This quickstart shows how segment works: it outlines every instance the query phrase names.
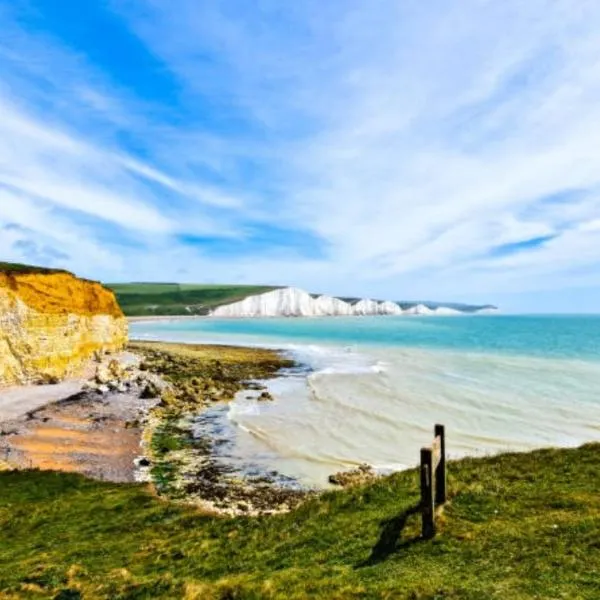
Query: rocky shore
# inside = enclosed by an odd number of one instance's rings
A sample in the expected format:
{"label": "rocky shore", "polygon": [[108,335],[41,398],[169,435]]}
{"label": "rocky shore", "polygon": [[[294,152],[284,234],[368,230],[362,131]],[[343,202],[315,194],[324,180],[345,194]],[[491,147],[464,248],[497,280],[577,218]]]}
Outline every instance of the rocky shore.
{"label": "rocky shore", "polygon": [[[75,392],[28,411],[17,418],[0,420],[0,461],[11,468],[35,468],[77,472],[93,478],[118,482],[150,482],[160,496],[173,501],[196,504],[209,512],[233,516],[239,514],[256,515],[286,512],[316,493],[281,473],[253,468],[236,470],[222,460],[223,452],[232,441],[230,432],[220,430],[221,415],[239,391],[265,403],[273,400],[263,382],[294,366],[293,362],[274,350],[212,345],[193,345],[151,342],[130,343],[127,352],[116,355],[98,355],[88,370],[89,377],[74,388]],[[331,475],[330,483],[343,487],[363,484],[376,476],[368,466],[362,465],[355,471]],[[35,392],[35,387],[23,388],[23,394]]]}
{"label": "rocky shore", "polygon": [[305,489],[278,473],[239,473],[219,462],[217,450],[220,444],[227,442],[214,431],[214,422],[210,408],[229,402],[240,390],[248,390],[263,401],[270,401],[270,394],[260,382],[278,375],[281,369],[292,367],[294,363],[272,350],[223,346],[212,346],[157,343],[136,343],[131,345],[131,350],[144,357],[139,367],[161,377],[169,385],[162,394],[161,403],[151,412],[152,430],[146,437],[148,441],[148,471],[158,493],[170,499],[196,503],[211,512],[230,515],[243,514],[257,515],[288,511],[314,492]]}
{"label": "rocky shore", "polygon": [[[171,500],[197,504],[207,511],[227,515],[246,514],[253,515],[283,512],[291,509],[313,493],[277,472],[238,472],[220,462],[218,449],[228,442],[216,426],[215,411],[224,408],[242,389],[264,403],[272,400],[263,382],[294,364],[276,351],[240,347],[139,342],[130,344],[127,352],[116,355],[98,355],[88,370],[88,378],[69,386],[70,393],[34,408],[15,418],[0,420],[0,461],[13,468],[36,468],[78,472],[94,478],[118,482],[135,481],[151,482],[159,495]],[[20,388],[23,396],[37,392],[35,387]],[[64,386],[58,383],[57,392]],[[44,394],[52,391],[49,385]]]}

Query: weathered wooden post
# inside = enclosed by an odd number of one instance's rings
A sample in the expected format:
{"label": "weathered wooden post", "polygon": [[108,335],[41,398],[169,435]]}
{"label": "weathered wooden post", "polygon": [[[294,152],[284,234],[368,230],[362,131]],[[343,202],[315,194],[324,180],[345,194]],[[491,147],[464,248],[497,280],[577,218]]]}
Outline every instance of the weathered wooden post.
{"label": "weathered wooden post", "polygon": [[439,463],[436,469],[435,476],[435,505],[442,504],[446,501],[446,459],[445,436],[445,429],[444,425],[436,424],[434,430],[435,438],[439,440]]}
{"label": "weathered wooden post", "polygon": [[422,523],[422,536],[426,539],[434,537],[435,533],[434,512],[434,488],[433,484],[434,474],[432,456],[432,450],[429,448],[421,448],[421,470],[420,474],[421,484],[421,501]]}
{"label": "weathered wooden post", "polygon": [[436,424],[434,430],[434,439],[431,447],[425,447],[421,449],[421,468],[420,472],[421,492],[422,537],[426,539],[434,537],[436,532],[435,527],[435,509],[437,505],[442,504],[446,501],[446,471],[445,448],[445,429],[443,425]]}

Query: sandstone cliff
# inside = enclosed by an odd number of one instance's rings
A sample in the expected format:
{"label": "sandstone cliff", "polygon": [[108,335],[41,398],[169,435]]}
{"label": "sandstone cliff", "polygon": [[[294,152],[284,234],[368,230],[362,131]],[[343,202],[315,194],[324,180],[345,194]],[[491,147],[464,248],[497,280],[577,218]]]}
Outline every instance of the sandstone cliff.
{"label": "sandstone cliff", "polygon": [[50,381],[76,374],[95,352],[115,351],[121,349],[127,341],[127,324],[112,292],[98,283],[79,279],[68,272],[0,270],[0,385],[32,383]]}

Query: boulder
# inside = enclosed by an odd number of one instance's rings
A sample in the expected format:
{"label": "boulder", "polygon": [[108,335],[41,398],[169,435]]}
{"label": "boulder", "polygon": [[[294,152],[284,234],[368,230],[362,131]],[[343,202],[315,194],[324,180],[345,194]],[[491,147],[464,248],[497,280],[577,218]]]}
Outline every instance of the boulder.
{"label": "boulder", "polygon": [[378,476],[373,467],[365,463],[360,465],[358,468],[346,471],[342,471],[329,476],[329,483],[343,487],[351,487],[367,483],[375,479]]}

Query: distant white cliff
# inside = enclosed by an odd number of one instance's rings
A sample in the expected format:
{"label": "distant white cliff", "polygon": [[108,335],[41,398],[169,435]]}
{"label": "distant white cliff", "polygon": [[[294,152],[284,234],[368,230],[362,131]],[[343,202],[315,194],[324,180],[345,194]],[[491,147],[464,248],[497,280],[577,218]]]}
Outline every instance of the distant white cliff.
{"label": "distant white cliff", "polygon": [[430,315],[434,314],[434,311],[423,304],[417,304],[417,305],[406,309],[404,312],[408,315]]}
{"label": "distant white cliff", "polygon": [[380,307],[379,303],[373,300],[369,299],[362,299],[352,306],[352,314],[359,316],[375,315],[379,314]]}
{"label": "distant white cliff", "polygon": [[318,297],[314,301],[314,315],[331,316],[348,316],[353,314],[352,307],[351,305],[338,298],[323,295]]}
{"label": "distant white cliff", "polygon": [[211,312],[211,316],[218,317],[242,317],[315,316],[354,316],[392,314],[402,314],[402,309],[394,302],[379,302],[367,299],[361,300],[353,304],[334,297],[323,295],[315,297],[303,290],[296,288],[282,288],[262,294],[247,297],[243,300],[216,308]]}
{"label": "distant white cliff", "polygon": [[293,316],[358,316],[392,314],[402,314],[402,309],[394,302],[379,302],[367,299],[361,300],[353,304],[334,297],[323,295],[315,297],[303,290],[296,288],[283,288],[261,294],[248,297],[241,301],[219,307],[211,312],[211,316],[218,317],[262,317]]}
{"label": "distant white cliff", "polygon": [[250,296],[241,301],[218,307],[210,314],[216,317],[265,317],[288,316],[313,316],[322,314],[323,306],[326,302],[318,302],[308,292],[295,288],[283,288],[257,295]]}
{"label": "distant white cliff", "polygon": [[226,318],[261,317],[294,317],[343,316],[398,315],[448,315],[463,314],[462,311],[442,306],[432,309],[423,304],[418,304],[403,310],[398,303],[390,301],[378,301],[370,299],[362,299],[352,303],[331,296],[321,295],[316,297],[305,291],[297,288],[290,287],[278,289],[265,293],[247,297],[243,300],[218,307],[211,312],[209,316]]}
{"label": "distant white cliff", "polygon": [[378,308],[379,314],[388,315],[399,315],[403,314],[403,310],[401,308],[397,303],[389,301],[385,301],[380,303]]}

